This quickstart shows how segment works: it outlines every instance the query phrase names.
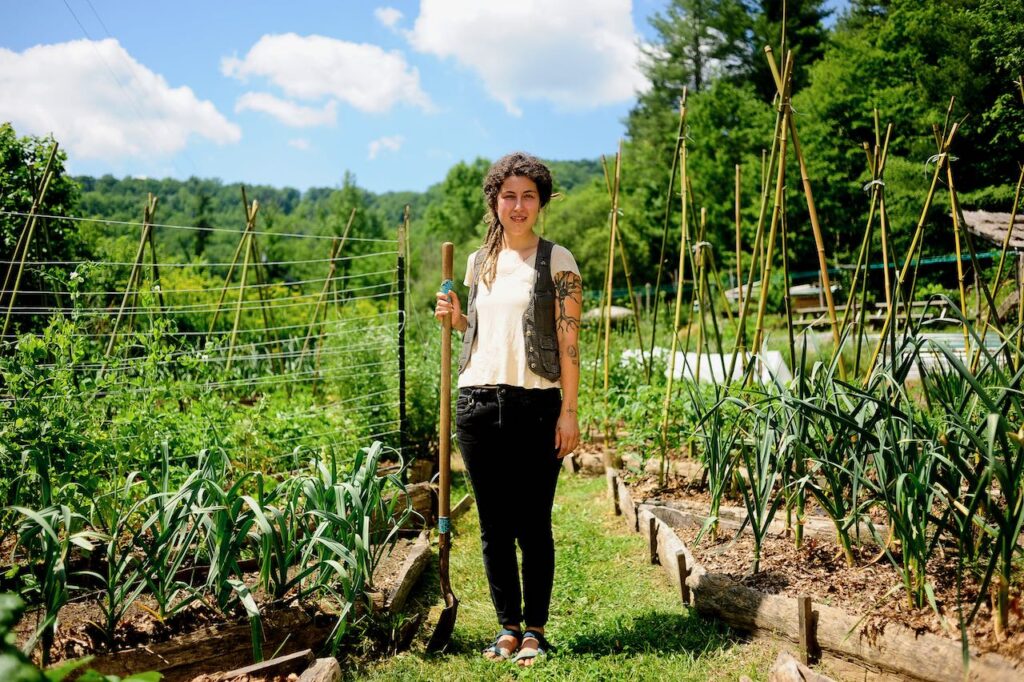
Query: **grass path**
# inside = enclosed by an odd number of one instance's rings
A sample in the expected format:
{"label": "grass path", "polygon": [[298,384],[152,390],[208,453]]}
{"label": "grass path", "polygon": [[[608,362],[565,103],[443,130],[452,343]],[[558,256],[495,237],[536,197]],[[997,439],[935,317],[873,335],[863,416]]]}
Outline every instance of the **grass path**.
{"label": "grass path", "polygon": [[[436,657],[414,650],[346,675],[348,679],[398,680],[503,680],[516,678],[554,680],[737,680],[742,673],[761,680],[775,653],[764,644],[737,642],[722,625],[705,620],[680,605],[678,593],[660,567],[647,564],[645,542],[640,534],[630,533],[603,496],[604,479],[562,475],[555,504],[556,574],[548,637],[559,650],[531,670],[519,670],[513,664],[485,661],[479,653],[497,629],[483,571],[476,513],[472,510],[458,521],[451,560],[452,588],[460,600],[457,623],[448,651]],[[436,572],[423,577],[436,583]],[[437,598],[436,586],[426,598]]]}

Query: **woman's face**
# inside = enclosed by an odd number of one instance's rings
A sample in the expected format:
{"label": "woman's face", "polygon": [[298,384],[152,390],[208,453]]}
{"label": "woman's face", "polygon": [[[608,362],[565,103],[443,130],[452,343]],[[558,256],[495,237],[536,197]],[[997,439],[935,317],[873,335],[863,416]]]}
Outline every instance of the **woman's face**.
{"label": "woman's face", "polygon": [[540,195],[536,183],[530,178],[523,176],[511,176],[503,181],[497,197],[497,209],[498,219],[506,232],[516,236],[524,235],[532,231],[539,215],[540,207]]}

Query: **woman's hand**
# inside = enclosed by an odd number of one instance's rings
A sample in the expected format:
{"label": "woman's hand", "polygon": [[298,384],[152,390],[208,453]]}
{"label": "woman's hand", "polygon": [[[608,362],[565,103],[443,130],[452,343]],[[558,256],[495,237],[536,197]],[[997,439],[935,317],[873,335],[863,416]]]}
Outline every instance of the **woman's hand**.
{"label": "woman's hand", "polygon": [[557,457],[561,459],[575,450],[580,441],[580,433],[577,416],[575,411],[568,412],[562,411],[559,416],[556,426],[555,437],[555,446],[557,450]]}
{"label": "woman's hand", "polygon": [[459,298],[455,290],[445,294],[437,291],[436,298],[436,303],[434,315],[439,322],[443,322],[446,316],[450,316],[453,328],[462,331],[466,330],[463,324],[463,316]]}

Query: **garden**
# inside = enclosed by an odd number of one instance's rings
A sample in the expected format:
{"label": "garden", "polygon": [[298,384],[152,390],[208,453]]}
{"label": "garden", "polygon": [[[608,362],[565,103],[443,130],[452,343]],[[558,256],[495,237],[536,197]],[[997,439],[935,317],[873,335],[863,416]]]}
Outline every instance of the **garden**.
{"label": "garden", "polygon": [[[673,2],[655,21],[666,60],[649,59],[651,86],[628,116],[629,139],[601,160],[552,163],[558,195],[539,223],[542,234],[574,250],[585,281],[580,398],[584,443],[564,461],[554,524],[559,553],[551,633],[561,648],[535,672],[500,670],[477,653],[491,626],[468,479],[454,453],[452,587],[463,601],[451,640],[440,653],[427,649],[442,607],[436,563],[440,452],[441,336],[430,309],[441,278],[441,243],[454,242],[458,265],[482,238],[480,185],[487,161],[461,162],[428,192],[372,195],[347,174],[341,188],[305,192],[200,181],[71,177],[58,139],[19,136],[0,123],[0,272],[0,678],[22,680],[495,679],[534,674],[554,679],[782,679],[768,669],[778,651],[795,652],[804,674],[833,679],[1001,680],[1024,678],[1024,392],[1024,243],[1019,235],[1024,187],[1024,55],[997,37],[1014,11],[999,4],[856,3],[830,32],[805,2],[788,19],[752,10],[743,55],[720,55],[725,72],[702,81],[701,50],[689,50],[693,3]],[[973,19],[970,47],[956,53],[974,81],[925,49],[942,28],[944,39]],[[883,49],[902,42],[917,49],[925,75],[895,68]]]}

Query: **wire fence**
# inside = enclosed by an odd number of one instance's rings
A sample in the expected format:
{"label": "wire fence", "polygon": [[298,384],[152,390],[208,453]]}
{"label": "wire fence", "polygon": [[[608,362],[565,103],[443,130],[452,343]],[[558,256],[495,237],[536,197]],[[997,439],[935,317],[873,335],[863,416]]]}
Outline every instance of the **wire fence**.
{"label": "wire fence", "polygon": [[[399,371],[399,345],[406,319],[399,290],[401,259],[397,239],[293,233],[252,229],[245,230],[61,216],[36,215],[40,218],[92,223],[127,232],[142,230],[143,238],[135,260],[27,259],[28,248],[19,244],[13,256],[0,260],[0,421],[9,418],[16,428],[0,430],[1,476],[21,477],[10,454],[46,450],[56,470],[57,452],[64,447],[64,458],[92,458],[92,474],[114,476],[125,470],[118,458],[148,459],[166,443],[171,449],[169,461],[188,466],[204,447],[219,447],[234,460],[258,463],[272,473],[279,463],[310,457],[323,448],[359,448],[377,439],[399,451],[402,445],[404,378]],[[240,240],[232,261],[157,262],[145,234],[179,230],[226,233]],[[256,237],[333,242],[330,258],[257,258]],[[0,216],[30,218],[26,213],[0,211]],[[31,285],[20,287],[23,273],[32,273]],[[47,426],[38,428],[26,420],[30,414]]]}

